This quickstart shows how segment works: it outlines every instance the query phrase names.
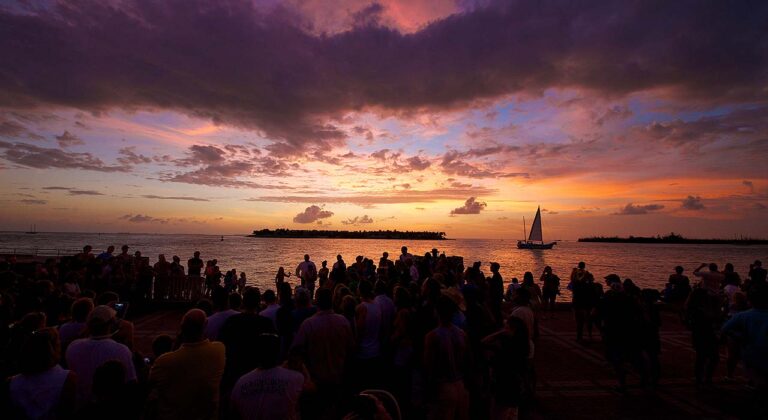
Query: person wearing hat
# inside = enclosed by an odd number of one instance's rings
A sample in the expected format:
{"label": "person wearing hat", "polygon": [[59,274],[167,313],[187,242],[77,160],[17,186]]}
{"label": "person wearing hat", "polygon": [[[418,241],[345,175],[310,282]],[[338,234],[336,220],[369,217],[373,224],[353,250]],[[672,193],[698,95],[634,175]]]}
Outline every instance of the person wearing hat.
{"label": "person wearing hat", "polygon": [[123,364],[126,372],[126,382],[136,381],[136,373],[132,358],[132,353],[128,347],[113,340],[114,328],[117,324],[116,311],[107,305],[98,305],[89,313],[87,320],[87,328],[89,336],[85,338],[74,340],[67,349],[65,358],[68,366],[77,376],[77,400],[79,404],[85,404],[91,400],[93,379],[97,368],[108,361],[115,360]]}

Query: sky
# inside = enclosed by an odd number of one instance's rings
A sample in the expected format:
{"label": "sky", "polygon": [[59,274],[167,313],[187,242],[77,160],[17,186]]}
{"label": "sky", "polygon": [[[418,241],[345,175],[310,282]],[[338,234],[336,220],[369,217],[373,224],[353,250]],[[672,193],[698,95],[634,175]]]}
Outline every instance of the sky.
{"label": "sky", "polygon": [[392,0],[372,1],[266,0],[203,0],[45,1],[25,0],[0,2],[0,230],[24,231],[34,224],[41,231],[244,234],[262,228],[443,231],[451,238],[522,238],[524,224],[541,206],[545,240],[591,236],[679,234],[698,238],[768,237],[768,30],[768,2],[634,1]]}

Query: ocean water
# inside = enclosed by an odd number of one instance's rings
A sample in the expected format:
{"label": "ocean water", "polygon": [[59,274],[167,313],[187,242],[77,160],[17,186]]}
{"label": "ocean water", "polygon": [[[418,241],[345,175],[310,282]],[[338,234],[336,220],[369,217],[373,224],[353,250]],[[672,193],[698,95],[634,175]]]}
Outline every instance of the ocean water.
{"label": "ocean water", "polygon": [[89,243],[97,253],[113,244],[118,251],[123,244],[127,244],[133,252],[138,249],[154,263],[162,252],[169,261],[174,254],[180,256],[184,265],[196,249],[204,260],[216,258],[222,271],[234,268],[247,274],[248,282],[263,289],[273,286],[275,273],[281,265],[289,272],[293,271],[307,252],[320,268],[320,261],[327,260],[332,265],[337,254],[341,254],[349,266],[359,254],[371,258],[377,263],[383,251],[389,252],[391,260],[398,257],[402,245],[408,246],[410,253],[422,255],[435,247],[449,255],[463,256],[465,265],[481,260],[484,273],[490,275],[489,262],[500,262],[502,275],[507,283],[514,277],[522,278],[524,271],[532,271],[536,280],[547,264],[562,278],[563,295],[569,295],[565,287],[571,269],[580,261],[585,261],[588,269],[599,279],[614,272],[624,278],[630,278],[641,287],[663,288],[669,275],[676,265],[682,265],[692,279],[691,271],[701,263],[715,262],[721,267],[729,261],[744,278],[750,265],[756,258],[768,263],[768,246],[699,245],[625,244],[560,242],[551,250],[517,250],[515,240],[496,240],[464,239],[437,241],[254,238],[243,236],[225,236],[197,235],[55,233],[39,233],[35,235],[20,233],[0,233],[0,253],[27,253],[33,249],[58,250],[65,254],[73,254]]}

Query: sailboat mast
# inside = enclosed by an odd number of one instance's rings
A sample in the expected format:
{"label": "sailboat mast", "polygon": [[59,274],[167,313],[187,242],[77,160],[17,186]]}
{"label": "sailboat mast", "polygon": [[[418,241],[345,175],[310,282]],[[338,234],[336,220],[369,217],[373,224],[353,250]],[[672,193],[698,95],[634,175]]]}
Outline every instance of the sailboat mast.
{"label": "sailboat mast", "polygon": [[525,219],[523,215],[523,219],[524,231],[523,240],[526,241],[526,237],[527,231],[525,224]]}

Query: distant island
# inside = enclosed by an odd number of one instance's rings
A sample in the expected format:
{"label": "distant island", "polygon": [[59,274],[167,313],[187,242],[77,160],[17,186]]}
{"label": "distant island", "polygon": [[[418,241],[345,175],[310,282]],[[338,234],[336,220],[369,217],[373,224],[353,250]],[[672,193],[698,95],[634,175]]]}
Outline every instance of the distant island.
{"label": "distant island", "polygon": [[250,237],[291,238],[322,238],[345,239],[390,239],[413,240],[447,240],[445,232],[409,231],[388,230],[368,231],[317,230],[302,230],[282,229],[271,230],[269,229],[254,230]]}
{"label": "distant island", "polygon": [[634,236],[624,237],[602,237],[604,236],[579,238],[577,242],[625,243],[669,244],[721,244],[744,245],[768,245],[768,239],[739,238],[729,239],[696,239],[686,238],[679,234],[671,233],[665,236],[647,237]]}

